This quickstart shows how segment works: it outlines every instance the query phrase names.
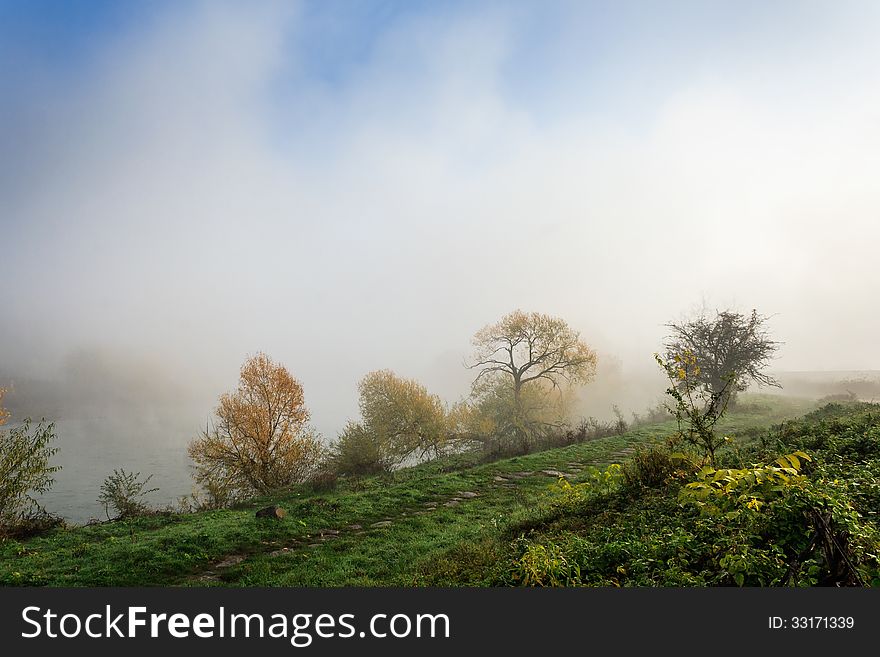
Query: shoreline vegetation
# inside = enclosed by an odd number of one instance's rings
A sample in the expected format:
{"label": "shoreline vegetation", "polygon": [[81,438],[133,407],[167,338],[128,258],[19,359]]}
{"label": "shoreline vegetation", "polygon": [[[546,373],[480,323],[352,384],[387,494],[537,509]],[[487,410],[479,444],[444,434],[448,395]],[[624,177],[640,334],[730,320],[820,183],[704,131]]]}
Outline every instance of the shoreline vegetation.
{"label": "shoreline vegetation", "polygon": [[[299,484],[238,503],[231,508],[186,513],[156,512],[89,526],[59,527],[32,538],[0,542],[0,584],[35,586],[413,586],[600,585],[606,586],[803,585],[826,583],[833,560],[854,562],[852,572],[838,573],[864,585],[877,585],[875,498],[880,490],[873,475],[880,467],[880,404],[834,403],[815,410],[815,402],[768,395],[743,395],[737,407],[721,420],[717,429],[732,438],[719,454],[718,470],[742,471],[801,450],[809,455],[787,477],[798,485],[778,496],[747,493],[750,501],[733,505],[708,514],[681,496],[701,475],[681,463],[661,463],[675,421],[646,423],[623,433],[484,463],[473,454],[458,454],[386,473],[339,478],[330,491]],[[812,538],[814,522],[796,523],[803,500],[820,501],[834,539],[846,541],[840,556],[823,555]],[[784,537],[767,534],[777,517],[781,513],[790,521]],[[284,519],[254,517],[267,504],[285,509]]]}
{"label": "shoreline vegetation", "polygon": [[450,405],[419,382],[386,369],[367,372],[358,385],[359,418],[350,420],[333,444],[326,445],[314,429],[301,382],[263,352],[246,358],[235,389],[220,395],[211,422],[187,445],[197,491],[162,510],[150,508],[152,474],[115,469],[104,481],[97,496],[108,521],[73,528],[41,506],[38,497],[53,485],[54,424],[43,422],[0,431],[0,584],[44,586],[851,586],[880,585],[880,530],[875,509],[880,508],[880,405],[860,401],[854,390],[817,402],[794,397],[746,394],[750,384],[780,389],[783,385],[766,371],[780,344],[766,331],[766,315],[704,309],[694,317],[666,325],[670,332],[654,359],[666,378],[665,400],[628,422],[614,405],[615,420],[573,419],[577,389],[596,378],[598,355],[563,318],[518,309],[475,332],[467,368],[474,371],[470,396]]}

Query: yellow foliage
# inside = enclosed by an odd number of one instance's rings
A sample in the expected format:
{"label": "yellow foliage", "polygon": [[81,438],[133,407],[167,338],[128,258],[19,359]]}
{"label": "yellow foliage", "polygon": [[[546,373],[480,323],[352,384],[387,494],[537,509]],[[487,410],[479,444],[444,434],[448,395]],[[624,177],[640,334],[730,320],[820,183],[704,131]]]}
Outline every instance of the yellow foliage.
{"label": "yellow foliage", "polygon": [[195,479],[220,503],[258,492],[264,492],[304,480],[313,472],[322,453],[321,444],[308,428],[309,413],[305,406],[302,386],[282,365],[274,363],[267,355],[260,353],[246,361],[241,369],[238,387],[235,392],[220,395],[215,425],[189,444],[188,451],[196,466]]}
{"label": "yellow foliage", "polygon": [[401,461],[413,456],[419,458],[439,456],[443,451],[447,438],[447,414],[443,403],[437,395],[430,394],[424,386],[413,380],[400,377],[390,370],[385,369],[368,373],[359,384],[359,402],[363,428],[381,448],[382,452],[394,461]]}
{"label": "yellow foliage", "polygon": [[3,425],[7,420],[10,414],[3,406],[3,398],[8,390],[4,388],[0,388],[0,425]]}

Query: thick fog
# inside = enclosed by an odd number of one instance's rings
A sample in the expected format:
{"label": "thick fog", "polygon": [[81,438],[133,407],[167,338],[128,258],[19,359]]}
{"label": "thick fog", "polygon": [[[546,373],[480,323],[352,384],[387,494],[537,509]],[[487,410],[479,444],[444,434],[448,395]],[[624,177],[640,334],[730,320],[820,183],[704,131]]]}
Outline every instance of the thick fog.
{"label": "thick fog", "polygon": [[704,304],[769,314],[771,335],[783,342],[775,370],[880,370],[880,264],[880,67],[880,13],[875,3],[236,3],[206,2],[117,7],[39,32],[9,9],[0,31],[0,251],[0,384],[17,384],[10,400],[37,415],[93,413],[100,402],[139,419],[172,407],[183,428],[203,426],[219,393],[234,387],[243,358],[260,350],[286,365],[303,384],[315,427],[330,438],[357,412],[357,381],[368,371],[384,367],[418,380],[451,403],[466,394],[472,373],[463,367],[474,331],[516,308],[562,316],[600,353],[600,378],[583,392],[587,411],[608,416],[611,404],[640,409],[663,392],[652,358],[669,322]]}

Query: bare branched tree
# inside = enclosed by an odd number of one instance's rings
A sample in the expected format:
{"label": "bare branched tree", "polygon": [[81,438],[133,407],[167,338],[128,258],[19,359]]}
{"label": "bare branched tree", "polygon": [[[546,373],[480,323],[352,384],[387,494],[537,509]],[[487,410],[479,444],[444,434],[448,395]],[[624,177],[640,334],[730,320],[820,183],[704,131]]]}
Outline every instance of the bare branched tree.
{"label": "bare branched tree", "polygon": [[473,341],[476,350],[468,368],[480,370],[474,381],[475,389],[485,378],[497,378],[508,382],[513,396],[516,433],[523,449],[527,447],[529,436],[528,419],[524,411],[523,396],[524,387],[544,383],[551,389],[559,388],[562,383],[573,385],[590,381],[595,372],[597,358],[595,352],[582,341],[578,332],[571,328],[564,320],[539,313],[527,313],[517,310],[503,317],[499,322],[485,327],[475,334]]}
{"label": "bare branched tree", "polygon": [[671,331],[664,344],[668,361],[689,354],[694,355],[698,367],[697,381],[704,386],[710,394],[721,395],[725,405],[734,402],[737,393],[746,389],[750,382],[775,387],[781,387],[778,382],[764,371],[781,343],[772,340],[764,326],[768,318],[759,314],[754,310],[748,315],[726,310],[715,312],[714,316],[705,312],[692,319],[678,323],[666,324]]}

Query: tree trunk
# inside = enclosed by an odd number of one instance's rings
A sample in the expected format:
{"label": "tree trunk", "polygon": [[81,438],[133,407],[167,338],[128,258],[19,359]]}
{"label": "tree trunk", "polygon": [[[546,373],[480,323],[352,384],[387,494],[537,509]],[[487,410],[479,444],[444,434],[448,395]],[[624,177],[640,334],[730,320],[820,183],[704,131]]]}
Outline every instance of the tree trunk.
{"label": "tree trunk", "polygon": [[514,381],[515,420],[515,428],[518,451],[523,454],[529,453],[529,436],[522,406],[521,390],[523,385],[519,377],[515,376]]}

